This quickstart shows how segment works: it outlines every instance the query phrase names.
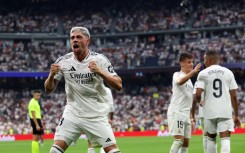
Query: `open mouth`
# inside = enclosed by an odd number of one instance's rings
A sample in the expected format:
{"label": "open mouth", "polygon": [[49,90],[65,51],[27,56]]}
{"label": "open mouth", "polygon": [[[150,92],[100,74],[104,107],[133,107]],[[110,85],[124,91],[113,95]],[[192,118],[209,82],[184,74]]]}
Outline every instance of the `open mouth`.
{"label": "open mouth", "polygon": [[79,45],[78,44],[74,44],[73,46],[73,50],[76,52],[80,51],[79,50]]}
{"label": "open mouth", "polygon": [[79,48],[78,44],[74,44],[73,46],[74,50],[75,48]]}

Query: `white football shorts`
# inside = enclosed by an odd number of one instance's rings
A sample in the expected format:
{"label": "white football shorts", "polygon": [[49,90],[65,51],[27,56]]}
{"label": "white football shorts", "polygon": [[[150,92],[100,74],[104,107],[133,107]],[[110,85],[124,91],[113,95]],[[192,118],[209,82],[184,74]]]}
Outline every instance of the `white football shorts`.
{"label": "white football shorts", "polygon": [[185,116],[177,113],[172,113],[174,114],[168,115],[168,125],[170,134],[174,136],[177,135],[181,135],[185,137],[183,138],[191,138],[191,126],[190,117]]}
{"label": "white football shorts", "polygon": [[228,131],[226,130],[233,132],[234,130],[234,124],[233,119],[223,118],[219,118],[215,119],[204,119],[205,131],[209,133],[210,134],[216,134],[217,132],[221,133],[220,132]]}
{"label": "white football shorts", "polygon": [[200,124],[202,129],[202,133],[203,135],[207,135],[205,128],[204,122],[204,118],[202,117],[200,118],[199,119],[199,124]]}
{"label": "white football shorts", "polygon": [[83,118],[75,116],[73,113],[69,112],[65,112],[58,126],[57,126],[55,135],[54,140],[62,140],[66,142],[68,146],[73,142],[77,142],[76,141],[81,135],[83,133],[85,134],[94,147],[100,147],[102,146],[104,148],[111,145],[116,144],[116,142],[115,137],[110,124],[109,125],[107,116],[98,118]]}

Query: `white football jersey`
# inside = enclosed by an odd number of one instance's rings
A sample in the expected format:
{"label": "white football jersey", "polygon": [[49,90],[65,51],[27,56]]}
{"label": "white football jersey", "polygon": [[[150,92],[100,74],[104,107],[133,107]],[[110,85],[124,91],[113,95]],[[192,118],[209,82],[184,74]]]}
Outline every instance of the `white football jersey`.
{"label": "white football jersey", "polygon": [[73,51],[57,59],[55,63],[60,65],[60,69],[59,73],[55,75],[55,79],[59,80],[64,76],[65,84],[65,90],[67,98],[67,104],[64,111],[71,111],[75,113],[79,117],[94,117],[107,116],[109,108],[108,102],[108,95],[102,77],[95,73],[90,71],[88,67],[90,61],[96,61],[97,65],[101,67],[102,70],[107,71],[113,76],[117,75],[112,66],[110,62],[104,55],[89,51],[89,53],[85,59],[81,62],[77,60],[74,56]]}
{"label": "white football jersey", "polygon": [[173,76],[172,85],[172,96],[168,110],[168,114],[170,114],[174,112],[179,112],[183,114],[184,112],[185,116],[190,116],[190,110],[192,106],[193,98],[193,85],[190,79],[182,85],[178,85],[177,82],[177,80],[181,77],[185,76],[186,75],[185,73],[180,71],[181,72],[175,72]]}
{"label": "white football jersey", "polygon": [[200,72],[197,79],[198,80],[197,87],[198,88],[200,88],[204,90],[204,100],[205,98],[204,107],[204,117],[205,119],[224,118],[232,118],[232,107],[230,93],[229,91],[233,89],[237,89],[238,87],[233,74],[230,70],[224,67],[217,65],[213,65],[209,67]]}

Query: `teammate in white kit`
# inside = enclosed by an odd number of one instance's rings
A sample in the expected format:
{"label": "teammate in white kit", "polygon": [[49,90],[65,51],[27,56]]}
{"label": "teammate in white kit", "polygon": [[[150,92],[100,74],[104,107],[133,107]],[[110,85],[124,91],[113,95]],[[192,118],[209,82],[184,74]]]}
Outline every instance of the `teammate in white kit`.
{"label": "teammate in white kit", "polygon": [[63,77],[65,81],[65,90],[67,98],[67,104],[63,113],[63,117],[57,127],[54,139],[54,143],[50,149],[50,153],[63,153],[71,143],[76,141],[80,137],[81,133],[85,133],[89,140],[95,148],[97,146],[102,146],[106,153],[118,153],[120,152],[116,144],[116,141],[110,124],[109,124],[107,115],[108,113],[108,95],[105,89],[104,81],[109,87],[120,91],[122,87],[122,80],[113,69],[113,68],[109,60],[103,55],[90,51],[88,47],[90,43],[90,34],[86,27],[73,27],[70,32],[70,44],[73,51],[57,59],[56,63],[51,65],[50,73],[44,84],[46,93],[50,93],[54,91],[60,79]]}
{"label": "teammate in white kit", "polygon": [[[114,108],[113,99],[112,93],[110,89],[110,88],[107,87],[105,88],[108,95],[107,97],[108,99],[108,103],[107,103],[109,107],[108,114],[108,122],[112,125],[113,116],[114,112]],[[95,153],[95,150],[93,146],[88,139],[88,152],[86,153]],[[105,153],[103,147],[100,148],[100,153]]]}
{"label": "teammate in white kit", "polygon": [[187,53],[183,53],[180,55],[179,62],[181,67],[181,71],[180,72],[176,72],[173,74],[172,87],[172,96],[170,104],[168,110],[167,114],[168,118],[168,123],[170,134],[174,136],[174,141],[171,147],[170,152],[171,153],[177,153],[180,149],[180,153],[186,153],[188,152],[189,140],[191,136],[191,128],[190,111],[192,106],[193,98],[193,85],[190,79],[192,77],[200,70],[201,64],[199,64],[193,69],[193,56]]}
{"label": "teammate in white kit", "polygon": [[[204,96],[204,93],[202,93],[201,97],[201,101],[199,105],[198,106],[198,115],[199,121],[198,119],[200,126],[201,124],[203,139],[203,145],[204,153],[207,153],[207,133],[205,129],[204,120],[203,108],[204,98],[203,100]],[[193,103],[191,113],[192,111],[192,117],[191,121],[192,119],[195,123],[196,122],[195,113],[197,101],[195,97],[196,97],[196,92],[197,82],[195,82],[193,93]],[[216,151],[217,153],[217,146],[216,144],[216,148],[214,148]]]}
{"label": "teammate in white kit", "polygon": [[[197,86],[196,94],[197,102],[201,102],[201,95],[204,91],[204,121],[205,129],[207,132],[208,137],[207,144],[207,153],[215,153],[216,140],[217,132],[219,132],[221,140],[221,153],[230,153],[230,136],[232,131],[234,131],[234,126],[240,126],[240,120],[238,116],[238,107],[236,94],[236,90],[238,87],[233,74],[230,70],[226,68],[219,65],[218,64],[219,57],[217,52],[213,51],[209,51],[205,53],[204,59],[204,63],[207,68],[199,73],[197,80],[198,81]],[[234,124],[232,117],[232,106],[234,110]]]}

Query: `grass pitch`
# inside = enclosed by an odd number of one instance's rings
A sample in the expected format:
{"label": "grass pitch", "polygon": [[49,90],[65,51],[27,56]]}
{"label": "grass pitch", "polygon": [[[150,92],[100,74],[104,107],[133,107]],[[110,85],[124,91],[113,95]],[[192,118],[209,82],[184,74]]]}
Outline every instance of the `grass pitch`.
{"label": "grass pitch", "polygon": [[[171,137],[118,137],[117,142],[122,153],[169,153],[169,150],[172,144],[173,138]],[[31,153],[31,141],[15,141],[13,142],[0,142],[0,153]],[[245,135],[240,134],[242,135],[232,135],[231,140],[231,152],[234,153],[244,153],[245,145]],[[189,153],[203,153],[202,142],[202,136],[192,136],[190,143],[189,149]],[[66,152],[67,153],[87,153],[87,141],[83,139],[84,140],[78,140],[76,145],[72,146],[70,146]],[[49,153],[49,150],[53,142],[52,140],[45,140],[44,145],[45,146],[40,146],[40,153]],[[218,138],[218,148],[220,148],[220,141]],[[96,149],[96,153],[99,153],[99,149]]]}

